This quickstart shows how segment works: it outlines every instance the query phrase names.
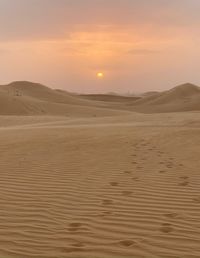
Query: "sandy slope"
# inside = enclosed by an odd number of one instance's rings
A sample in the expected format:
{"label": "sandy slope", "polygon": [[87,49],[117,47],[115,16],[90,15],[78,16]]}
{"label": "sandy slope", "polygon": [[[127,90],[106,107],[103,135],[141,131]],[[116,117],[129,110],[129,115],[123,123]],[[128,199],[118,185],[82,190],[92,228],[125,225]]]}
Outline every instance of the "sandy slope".
{"label": "sandy slope", "polygon": [[161,92],[148,92],[141,95],[141,97],[129,97],[106,95],[97,94],[95,95],[85,95],[81,97],[87,99],[88,99],[97,103],[102,102],[106,103],[108,108],[114,108],[120,110],[125,110],[143,113],[166,113],[173,112],[196,111],[200,111],[200,87],[189,83],[187,83],[175,87],[169,90]]}
{"label": "sandy slope", "polygon": [[0,117],[0,197],[0,257],[14,257],[25,258],[30,257],[61,258],[118,258],[127,257],[131,258],[140,257],[152,258],[171,257],[200,257],[200,176],[199,172],[200,162],[199,158],[200,112],[188,113],[156,115],[148,115],[136,114],[124,116],[93,118],[36,117]]}
{"label": "sandy slope", "polygon": [[65,91],[59,90],[54,90],[43,85],[35,83],[21,81],[19,82],[14,82],[8,85],[0,86],[0,115],[52,115],[74,117],[88,117],[122,115],[126,115],[130,112],[151,113],[183,112],[186,111],[196,111],[200,110],[200,87],[188,83],[176,87],[168,91],[158,93],[143,95],[143,97],[129,97],[97,94],[89,95],[81,95],[71,94]]}
{"label": "sandy slope", "polygon": [[107,105],[99,101],[90,101],[68,93],[63,91],[54,90],[40,84],[23,81],[19,81],[4,86],[0,86],[0,115],[55,115],[76,116],[87,117],[111,115],[116,115],[116,111],[113,109],[112,105]]}
{"label": "sandy slope", "polygon": [[173,112],[178,112],[200,110],[200,87],[197,86],[189,83],[185,83],[187,84],[180,85],[175,87],[170,90],[159,93],[156,93],[152,95],[143,98],[137,101],[132,102],[132,104],[128,103],[127,109],[141,112],[150,113]]}

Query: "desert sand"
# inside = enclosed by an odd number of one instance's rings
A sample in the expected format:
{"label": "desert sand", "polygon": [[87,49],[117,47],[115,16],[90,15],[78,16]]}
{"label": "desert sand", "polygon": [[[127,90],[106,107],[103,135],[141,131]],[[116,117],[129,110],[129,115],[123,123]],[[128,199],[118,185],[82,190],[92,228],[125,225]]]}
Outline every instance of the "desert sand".
{"label": "desert sand", "polygon": [[[158,98],[168,98],[170,102],[177,103],[173,96],[179,96],[178,104],[174,105],[176,111],[178,105],[179,112],[163,113],[166,106],[170,106],[167,100],[152,105],[160,108],[160,112],[144,113],[135,112],[132,108],[139,105],[132,100],[110,103],[107,96],[105,101],[89,100],[82,97],[43,88],[44,94],[37,94],[41,87],[31,88],[20,84],[16,90],[16,83],[13,91],[13,85],[0,88],[2,100],[0,123],[0,174],[0,257],[11,258],[122,258],[179,258],[200,257],[200,178],[199,170],[200,164],[199,154],[200,150],[200,112],[197,105],[193,111],[184,112],[191,106],[186,103],[182,111],[180,107],[184,103],[180,94],[180,87],[158,96]],[[141,109],[149,105],[149,97],[155,100],[155,96],[146,96],[147,100],[135,100],[142,102]],[[196,102],[196,98],[191,92],[190,101]],[[181,89],[190,90],[184,85]]]}

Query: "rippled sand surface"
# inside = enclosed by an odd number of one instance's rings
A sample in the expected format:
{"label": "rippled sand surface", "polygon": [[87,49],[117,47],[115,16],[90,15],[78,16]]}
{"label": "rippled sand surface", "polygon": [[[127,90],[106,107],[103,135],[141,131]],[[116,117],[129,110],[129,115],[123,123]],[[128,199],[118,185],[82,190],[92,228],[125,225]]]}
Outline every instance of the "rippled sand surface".
{"label": "rippled sand surface", "polygon": [[25,258],[29,257],[40,258],[141,258],[200,257],[200,155],[200,117],[198,112],[195,113],[186,113],[158,115],[136,115],[122,117],[73,119],[58,117],[0,117],[0,257],[11,258]]}

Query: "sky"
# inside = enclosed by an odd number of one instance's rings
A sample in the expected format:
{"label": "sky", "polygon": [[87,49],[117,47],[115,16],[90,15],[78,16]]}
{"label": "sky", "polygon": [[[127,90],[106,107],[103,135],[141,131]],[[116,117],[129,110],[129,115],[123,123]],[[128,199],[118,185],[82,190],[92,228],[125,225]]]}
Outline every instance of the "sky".
{"label": "sky", "polygon": [[[129,93],[157,90],[164,90],[186,82],[200,84],[200,0],[195,0],[0,0],[0,84],[5,84],[12,81],[25,80],[42,83],[53,88],[59,88],[74,92],[89,93],[99,93],[110,92]],[[100,78],[96,77],[99,71],[105,75]]]}

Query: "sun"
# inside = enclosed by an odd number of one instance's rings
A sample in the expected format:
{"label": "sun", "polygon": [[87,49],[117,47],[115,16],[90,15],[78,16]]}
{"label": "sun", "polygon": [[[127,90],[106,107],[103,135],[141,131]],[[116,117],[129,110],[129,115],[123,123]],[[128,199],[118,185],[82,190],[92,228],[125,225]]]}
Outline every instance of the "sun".
{"label": "sun", "polygon": [[97,75],[98,78],[103,78],[104,76],[105,75],[101,72],[98,72]]}

